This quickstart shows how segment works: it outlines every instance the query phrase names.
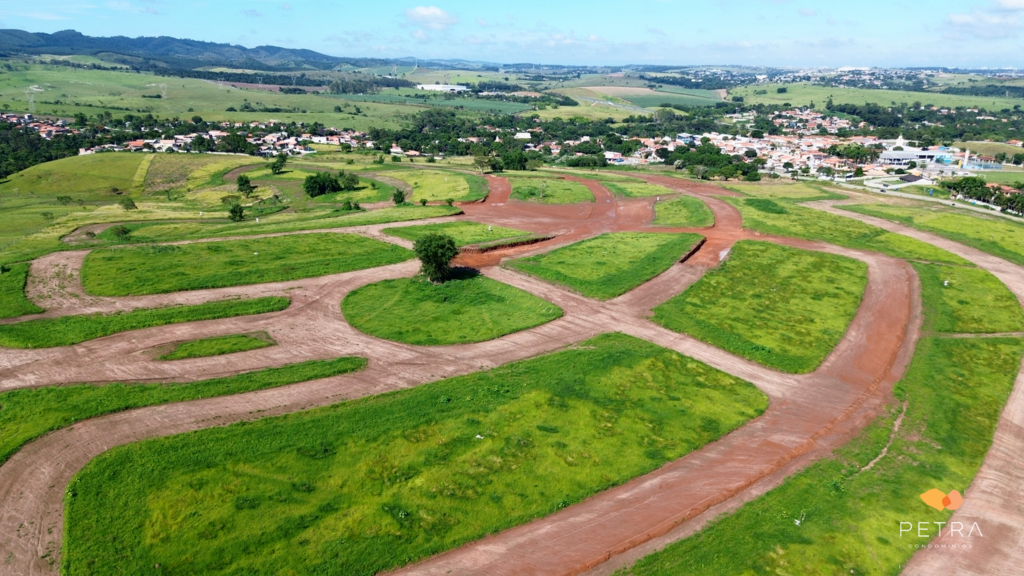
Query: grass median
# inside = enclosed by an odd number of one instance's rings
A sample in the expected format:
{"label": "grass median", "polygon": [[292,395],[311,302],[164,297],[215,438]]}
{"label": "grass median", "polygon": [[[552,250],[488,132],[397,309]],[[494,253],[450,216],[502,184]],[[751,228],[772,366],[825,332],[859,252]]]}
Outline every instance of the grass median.
{"label": "grass median", "polygon": [[0,465],[25,444],[48,432],[69,426],[77,422],[102,415],[147,406],[236,394],[334,376],[362,369],[366,364],[365,358],[343,357],[334,360],[312,361],[244,373],[233,376],[186,383],[158,384],[88,384],[21,389],[0,393]]}
{"label": "grass median", "polygon": [[966,260],[936,247],[908,237],[892,233],[856,220],[797,205],[791,202],[760,198],[725,198],[738,208],[742,215],[744,228],[763,233],[794,238],[822,241],[844,247],[874,251],[903,259],[970,265]]}
{"label": "grass median", "polygon": [[863,262],[844,257],[785,247],[765,242],[743,241],[736,243],[728,259],[683,293],[656,308],[653,320],[671,330],[688,334],[711,344],[769,367],[792,373],[807,373],[816,369],[842,337],[859,306],[867,283],[867,267]]}
{"label": "grass median", "polygon": [[512,187],[511,199],[523,201],[547,204],[570,204],[596,201],[592,192],[584,185],[578,182],[558,179],[552,179],[512,177],[509,181]]}
{"label": "grass median", "polygon": [[250,334],[242,334],[221,336],[184,342],[176,345],[162,355],[158,359],[167,361],[216,356],[264,348],[277,344],[264,332]]}
{"label": "grass median", "polygon": [[1024,265],[1024,222],[1013,222],[1003,218],[953,212],[945,207],[923,207],[876,205],[845,205],[840,208],[848,211],[898,222],[913,228],[935,234],[1004,259],[1019,265]]}
{"label": "grass median", "polygon": [[170,573],[237,574],[319,574],[370,575],[420,559],[540,517],[655,469],[728,433],[765,410],[767,399],[753,386],[677,353],[624,335],[604,335],[563,351],[482,372],[316,410],[137,443],[112,449],[87,465],[67,487],[63,574],[145,573],[157,564]]}
{"label": "grass median", "polygon": [[15,348],[43,348],[68,346],[122,332],[172,324],[276,312],[288,308],[291,299],[280,297],[265,297],[245,300],[224,300],[195,305],[148,309],[141,309],[123,313],[82,315],[32,320],[11,324],[0,325],[0,347]]}
{"label": "grass median", "polygon": [[420,345],[445,345],[486,341],[546,323],[563,316],[560,308],[527,292],[482,276],[467,272],[442,284],[434,284],[421,277],[385,281],[362,287],[348,294],[341,305],[346,319],[357,330],[385,339]]}
{"label": "grass median", "polygon": [[[1008,338],[951,339],[925,338],[920,341],[908,373],[894,390],[898,401],[907,403],[906,413],[886,453],[869,470],[862,470],[881,454],[893,433],[893,423],[903,407],[898,403],[861,433],[858,438],[732,514],[716,519],[699,533],[644,558],[618,575],[649,576],[748,574],[803,574],[814,576],[841,574],[898,574],[913,554],[913,546],[925,544],[937,533],[932,522],[948,522],[952,511],[938,511],[922,503],[920,495],[931,489],[967,491],[992,441],[994,431],[1019,369],[1024,341]],[[916,531],[900,533],[900,522],[927,522],[929,537],[919,538]],[[953,538],[959,546],[973,543],[971,538]]]}
{"label": "grass median", "polygon": [[683,196],[675,199],[659,202],[655,206],[655,218],[652,224],[662,226],[685,227],[708,227],[713,225],[715,221],[713,212],[700,200],[696,198]]}
{"label": "grass median", "polygon": [[487,243],[518,238],[526,238],[531,236],[531,232],[497,226],[491,226],[475,222],[460,221],[454,222],[432,224],[384,229],[385,234],[413,241],[417,240],[428,234],[444,234],[452,237],[459,247],[475,244]]}
{"label": "grass median", "polygon": [[1019,332],[1024,331],[1024,315],[1020,303],[1010,290],[989,272],[982,269],[918,263],[913,263],[921,281],[925,320],[924,327],[925,332],[982,334]]}
{"label": "grass median", "polygon": [[82,271],[83,286],[88,293],[104,296],[144,295],[294,280],[352,271],[398,263],[414,257],[412,252],[398,246],[356,235],[327,233],[319,234],[308,234],[166,246],[144,246],[95,250],[86,257]]}
{"label": "grass median", "polygon": [[665,271],[701,241],[702,237],[694,234],[612,233],[574,244],[547,253],[512,261],[507,265],[514,269],[565,285],[589,297],[604,300],[611,299],[627,292]]}
{"label": "grass median", "polygon": [[25,288],[29,271],[29,263],[23,263],[3,267],[4,271],[0,272],[0,318],[11,318],[29,314],[41,313],[45,311],[29,301],[25,294]]}

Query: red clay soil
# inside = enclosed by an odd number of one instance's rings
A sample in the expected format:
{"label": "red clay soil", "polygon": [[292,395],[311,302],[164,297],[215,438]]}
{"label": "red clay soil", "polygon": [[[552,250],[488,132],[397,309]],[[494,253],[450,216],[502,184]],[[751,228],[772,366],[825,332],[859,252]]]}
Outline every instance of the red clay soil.
{"label": "red clay soil", "polygon": [[[415,274],[416,262],[293,282],[144,297],[147,305],[179,302],[178,298],[214,299],[230,295],[289,294],[294,302],[287,310],[271,314],[160,327],[124,333],[61,349],[2,352],[0,389],[87,382],[167,380],[190,381],[316,358],[357,355],[369,358],[368,369],[361,373],[238,395],[133,410],[89,420],[32,441],[0,467],[0,550],[5,574],[50,574],[59,563],[60,538],[63,532],[62,496],[70,478],[94,457],[115,446],[150,438],[289,412],[437,380],[543,354],[607,331],[621,331],[678,351],[755,384],[772,399],[766,413],[730,435],[655,472],[544,518],[433,558],[400,572],[413,574],[577,574],[658,537],[664,538],[697,528],[711,510],[738,506],[847,440],[878,414],[911,356],[920,326],[915,272],[907,263],[880,255],[809,242],[762,237],[742,231],[737,210],[708,196],[724,190],[668,177],[653,177],[649,180],[704,198],[715,213],[716,226],[698,231],[708,240],[698,253],[635,291],[609,302],[597,302],[541,280],[496,267],[483,268],[482,273],[538,295],[564,308],[564,317],[549,324],[484,343],[444,347],[420,347],[384,341],[357,332],[345,323],[338,304],[350,290],[370,283]],[[652,306],[678,293],[721,260],[737,239],[761,239],[858,258],[868,264],[868,286],[861,306],[842,341],[815,373],[797,376],[778,373],[681,334],[673,333],[644,319]],[[490,178],[494,191],[486,202],[465,207],[466,219],[558,236],[549,242],[489,253],[505,256],[536,253],[606,232],[641,230],[668,232],[676,230],[646,227],[653,215],[653,199],[619,202],[598,182],[584,181],[597,201],[568,207],[509,201],[500,178]],[[280,345],[259,351],[170,362],[152,360],[152,349],[170,342],[257,330],[267,331]],[[376,237],[383,226],[358,231]],[[105,299],[98,308],[129,299]]]}

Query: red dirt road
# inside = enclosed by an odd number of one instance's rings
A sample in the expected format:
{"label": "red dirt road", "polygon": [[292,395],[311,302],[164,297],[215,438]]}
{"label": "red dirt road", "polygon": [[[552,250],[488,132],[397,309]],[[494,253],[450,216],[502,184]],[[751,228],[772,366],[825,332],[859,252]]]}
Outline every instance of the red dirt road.
{"label": "red dirt road", "polygon": [[[566,316],[554,322],[489,342],[465,346],[419,347],[383,341],[357,332],[345,323],[337,303],[351,290],[382,279],[413,275],[417,265],[410,263],[295,282],[156,296],[145,305],[185,298],[207,299],[240,294],[288,293],[294,300],[290,309],[273,314],[160,327],[120,334],[62,349],[2,352],[14,360],[0,362],[0,389],[89,381],[134,380],[194,380],[308,359],[360,354],[370,360],[366,372],[245,394],[134,410],[93,419],[30,442],[0,468],[0,556],[8,560],[4,574],[48,574],[59,564],[63,491],[71,477],[94,457],[115,446],[149,438],[289,412],[437,380],[543,354],[607,331],[621,331],[678,351],[755,384],[772,399],[768,412],[730,435],[659,470],[547,517],[400,570],[407,574],[577,574],[656,538],[673,537],[700,526],[708,512],[740,505],[847,440],[880,412],[911,356],[920,326],[915,273],[907,263],[880,255],[808,242],[762,237],[741,231],[739,213],[726,203],[707,197],[723,190],[667,177],[650,177],[680,192],[702,196],[716,214],[716,227],[697,231],[709,239],[697,254],[634,291],[609,302],[597,302],[545,282],[501,268],[485,267],[483,273],[548,299],[563,308]],[[869,280],[863,303],[842,341],[815,373],[798,376],[781,374],[645,320],[651,307],[680,292],[721,261],[736,240],[745,238],[765,240],[857,258],[868,263]],[[583,181],[595,193],[596,203],[572,206],[541,205],[507,200],[507,181],[491,177],[493,193],[485,203],[464,206],[468,219],[556,236],[552,241],[488,253],[500,257],[535,253],[607,232],[642,230],[666,232],[675,230],[649,227],[654,199],[619,201],[598,183]],[[176,362],[154,362],[149,351],[170,341],[266,329],[280,344],[260,351]],[[91,306],[121,306],[119,298]],[[365,228],[358,232],[377,237],[381,230]]]}

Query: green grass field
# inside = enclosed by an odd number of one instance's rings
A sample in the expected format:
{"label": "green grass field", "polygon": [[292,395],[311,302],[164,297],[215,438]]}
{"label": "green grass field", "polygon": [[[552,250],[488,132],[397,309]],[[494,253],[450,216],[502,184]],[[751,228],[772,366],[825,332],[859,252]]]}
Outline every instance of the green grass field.
{"label": "green grass field", "polygon": [[508,179],[512,187],[511,199],[548,204],[569,204],[585,202],[595,202],[595,196],[583,184],[571,181],[541,178],[527,178],[513,177]]}
{"label": "green grass field", "polygon": [[[230,85],[195,79],[172,78],[127,72],[87,70],[45,65],[34,65],[0,75],[0,107],[6,105],[12,111],[28,112],[28,103],[24,90],[35,85],[44,91],[35,94],[36,114],[69,118],[81,111],[91,116],[108,111],[118,118],[126,114],[151,114],[163,118],[200,116],[209,121],[266,121],[320,123],[340,129],[347,128],[364,131],[374,128],[397,128],[414,114],[422,111],[424,107],[392,103],[358,102],[359,112],[336,97],[328,95],[294,95],[264,90],[234,88]],[[279,112],[241,111],[246,101],[255,109],[278,108],[284,110]],[[158,84],[167,84],[166,98],[157,99],[142,96],[162,93]],[[343,104],[342,113],[333,112],[335,105]],[[236,112],[227,112],[230,107],[240,110]]]}
{"label": "green grass field", "polygon": [[302,234],[297,235],[168,246],[146,246],[104,249],[91,252],[86,258],[81,272],[84,289],[91,294],[106,296],[140,295],[284,281],[341,273],[397,263],[412,258],[412,252],[394,245],[356,235],[340,234]]}
{"label": "green grass field", "polygon": [[136,226],[128,225],[133,229],[132,238],[137,242],[167,242],[180,240],[225,237],[340,228],[366,225],[405,222],[461,214],[461,208],[446,206],[400,206],[369,211],[301,213],[284,213],[261,218],[260,222],[248,221],[237,223],[210,222],[206,223],[193,222],[181,223],[147,223]]}
{"label": "green grass field", "polygon": [[715,221],[713,212],[699,199],[686,196],[659,202],[655,206],[655,217],[652,224],[656,225],[680,227],[708,227],[713,225]]}
{"label": "green grass field", "polygon": [[1024,224],[1018,224],[1001,218],[978,216],[952,212],[944,208],[926,206],[918,207],[883,205],[845,205],[840,208],[853,212],[899,222],[916,229],[932,233],[975,248],[1019,265],[1024,265]]}
{"label": "green grass field", "polygon": [[677,262],[701,240],[701,236],[693,234],[619,233],[612,233],[567,246],[550,252],[509,262],[511,268],[567,286],[588,297],[605,300],[624,294],[660,274]]}
{"label": "green grass field", "polygon": [[[800,574],[810,576],[831,576],[839,574],[899,574],[915,551],[913,546],[926,544],[930,538],[918,538],[916,532],[899,533],[900,522],[928,522],[930,537],[937,533],[932,522],[948,522],[951,512],[934,510],[921,501],[920,495],[931,489],[967,491],[992,441],[993,434],[1019,368],[1024,344],[1019,338],[947,339],[922,338],[908,373],[894,391],[899,402],[906,402],[906,414],[888,452],[869,471],[859,471],[879,455],[892,434],[893,422],[903,407],[899,403],[868,427],[855,440],[733,513],[715,520],[696,535],[670,545],[617,574],[621,576],[717,576],[727,574]],[[977,533],[956,543],[978,545],[980,539]]]}
{"label": "green grass field", "polygon": [[165,354],[161,355],[158,359],[166,361],[215,356],[264,348],[277,344],[265,333],[220,336],[186,342],[176,345]]}
{"label": "green grass field", "polygon": [[609,182],[602,181],[601,184],[605,186],[608,190],[618,196],[630,198],[637,198],[655,196],[665,196],[676,193],[674,191],[665,187],[646,183],[634,182]]}
{"label": "green grass field", "polygon": [[686,333],[715,346],[773,368],[792,373],[807,373],[815,370],[841,339],[860,304],[867,281],[867,268],[864,263],[849,258],[791,248],[763,242],[743,241],[736,243],[728,259],[683,293],[655,309],[654,321],[674,331]]}
{"label": "green grass field", "polygon": [[1011,157],[1016,154],[1024,153],[1024,148],[1003,143],[991,142],[954,142],[952,145],[962,150],[969,149],[974,154],[979,154],[993,156],[999,153],[1004,153]]}
{"label": "green grass field", "polygon": [[880,252],[897,258],[963,265],[971,265],[966,260],[933,246],[905,236],[889,233],[879,228],[851,219],[781,201],[777,202],[765,198],[725,199],[738,208],[742,215],[744,228],[768,234],[812,240],[819,240],[841,246]]}
{"label": "green grass field", "polygon": [[1024,314],[1020,303],[1010,290],[988,271],[974,268],[913,263],[921,281],[925,315],[924,331],[943,333],[969,333],[982,334],[1019,332],[1024,331]]}
{"label": "green grass field", "polygon": [[1024,171],[1005,169],[1000,171],[988,171],[978,172],[978,175],[982,177],[988,182],[1011,186],[1015,186],[1020,183],[1024,182]]}
{"label": "green grass field", "polygon": [[290,299],[279,297],[266,297],[244,300],[224,300],[195,305],[150,309],[140,309],[129,312],[104,315],[96,314],[32,320],[11,324],[0,325],[0,347],[15,348],[44,348],[68,346],[122,332],[172,324],[267,313],[283,310],[290,305]]}
{"label": "green grass field", "polygon": [[62,574],[147,574],[158,563],[163,571],[210,574],[317,574],[372,575],[530,521],[657,468],[724,435],[765,410],[768,400],[755,387],[682,355],[630,337],[612,334],[597,337],[570,349],[486,371],[320,409],[115,447],[91,462],[70,482],[65,500],[66,517]]}
{"label": "green grass field", "polygon": [[238,167],[261,164],[263,161],[256,157],[241,155],[236,156],[199,154],[154,154],[152,161],[145,175],[144,186],[146,192],[155,193],[169,191],[188,191],[205,186],[211,186],[224,183],[219,176]]}
{"label": "green grass field", "polygon": [[428,234],[438,233],[448,235],[455,239],[456,245],[460,247],[474,244],[491,243],[499,241],[530,237],[531,233],[525,231],[497,226],[491,226],[475,222],[465,221],[453,222],[384,229],[385,234],[415,241]]}
{"label": "green grass field", "polygon": [[362,332],[385,339],[420,345],[451,345],[485,341],[544,324],[562,316],[562,310],[557,306],[521,290],[476,274],[466,274],[441,284],[434,284],[421,277],[385,281],[363,287],[349,293],[342,302],[343,312],[348,323]]}
{"label": "green grass field", "polygon": [[41,313],[45,311],[29,301],[24,292],[29,270],[29,263],[10,265],[7,271],[0,273],[0,318],[11,318],[29,314]]}
{"label": "green grass field", "polygon": [[479,200],[487,196],[487,189],[480,190],[479,183],[472,189],[465,175],[459,173],[428,170],[401,170],[397,171],[389,171],[385,174],[391,178],[395,178],[413,186],[413,197],[405,199],[410,202],[418,202],[423,199],[429,202],[442,202],[449,199],[462,202]]}
{"label": "green grass field", "polygon": [[[1022,104],[1020,99],[954,95],[933,93],[817,86],[805,83],[784,85],[788,93],[777,94],[778,85],[764,85],[748,86],[729,90],[729,97],[741,96],[747,105],[754,104],[780,105],[788,102],[795,106],[807,106],[814,102],[818,110],[823,110],[830,96],[835,104],[858,104],[874,103],[885,106],[902,103],[911,104],[918,102],[928,105],[948,108],[977,106],[992,110],[1000,110]],[[766,91],[766,94],[755,94],[760,90]]]}
{"label": "green grass field", "polygon": [[820,199],[841,199],[846,197],[837,194],[831,193],[811,184],[801,182],[799,183],[776,183],[754,184],[730,184],[725,188],[751,197],[787,200],[794,200],[802,202]]}
{"label": "green grass field", "polygon": [[121,384],[56,386],[16,390],[0,393],[0,458],[0,465],[26,443],[48,432],[67,427],[77,422],[102,415],[141,407],[235,394],[335,376],[362,369],[367,363],[363,358],[343,357],[334,360],[312,361],[202,381],[166,384]]}
{"label": "green grass field", "polygon": [[75,156],[35,165],[10,177],[0,185],[0,194],[4,199],[53,197],[66,194],[74,199],[93,200],[100,199],[117,200],[116,191],[124,195],[141,190],[145,175],[137,182],[136,176],[144,160],[154,161],[153,155],[123,152]]}

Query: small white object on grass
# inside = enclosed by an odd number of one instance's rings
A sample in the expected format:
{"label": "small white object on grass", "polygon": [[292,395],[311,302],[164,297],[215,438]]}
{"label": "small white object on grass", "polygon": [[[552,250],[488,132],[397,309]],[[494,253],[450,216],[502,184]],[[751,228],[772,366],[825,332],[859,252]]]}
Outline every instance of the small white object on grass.
{"label": "small white object on grass", "polygon": [[255,219],[256,223],[259,223],[259,219],[258,217]]}
{"label": "small white object on grass", "polygon": [[947,280],[945,281],[944,282],[944,286],[947,287],[948,287],[949,283],[949,281]]}
{"label": "small white object on grass", "polygon": [[478,439],[484,439],[484,436],[478,434],[476,437]]}
{"label": "small white object on grass", "polygon": [[254,252],[254,255],[258,256],[258,252]]}

